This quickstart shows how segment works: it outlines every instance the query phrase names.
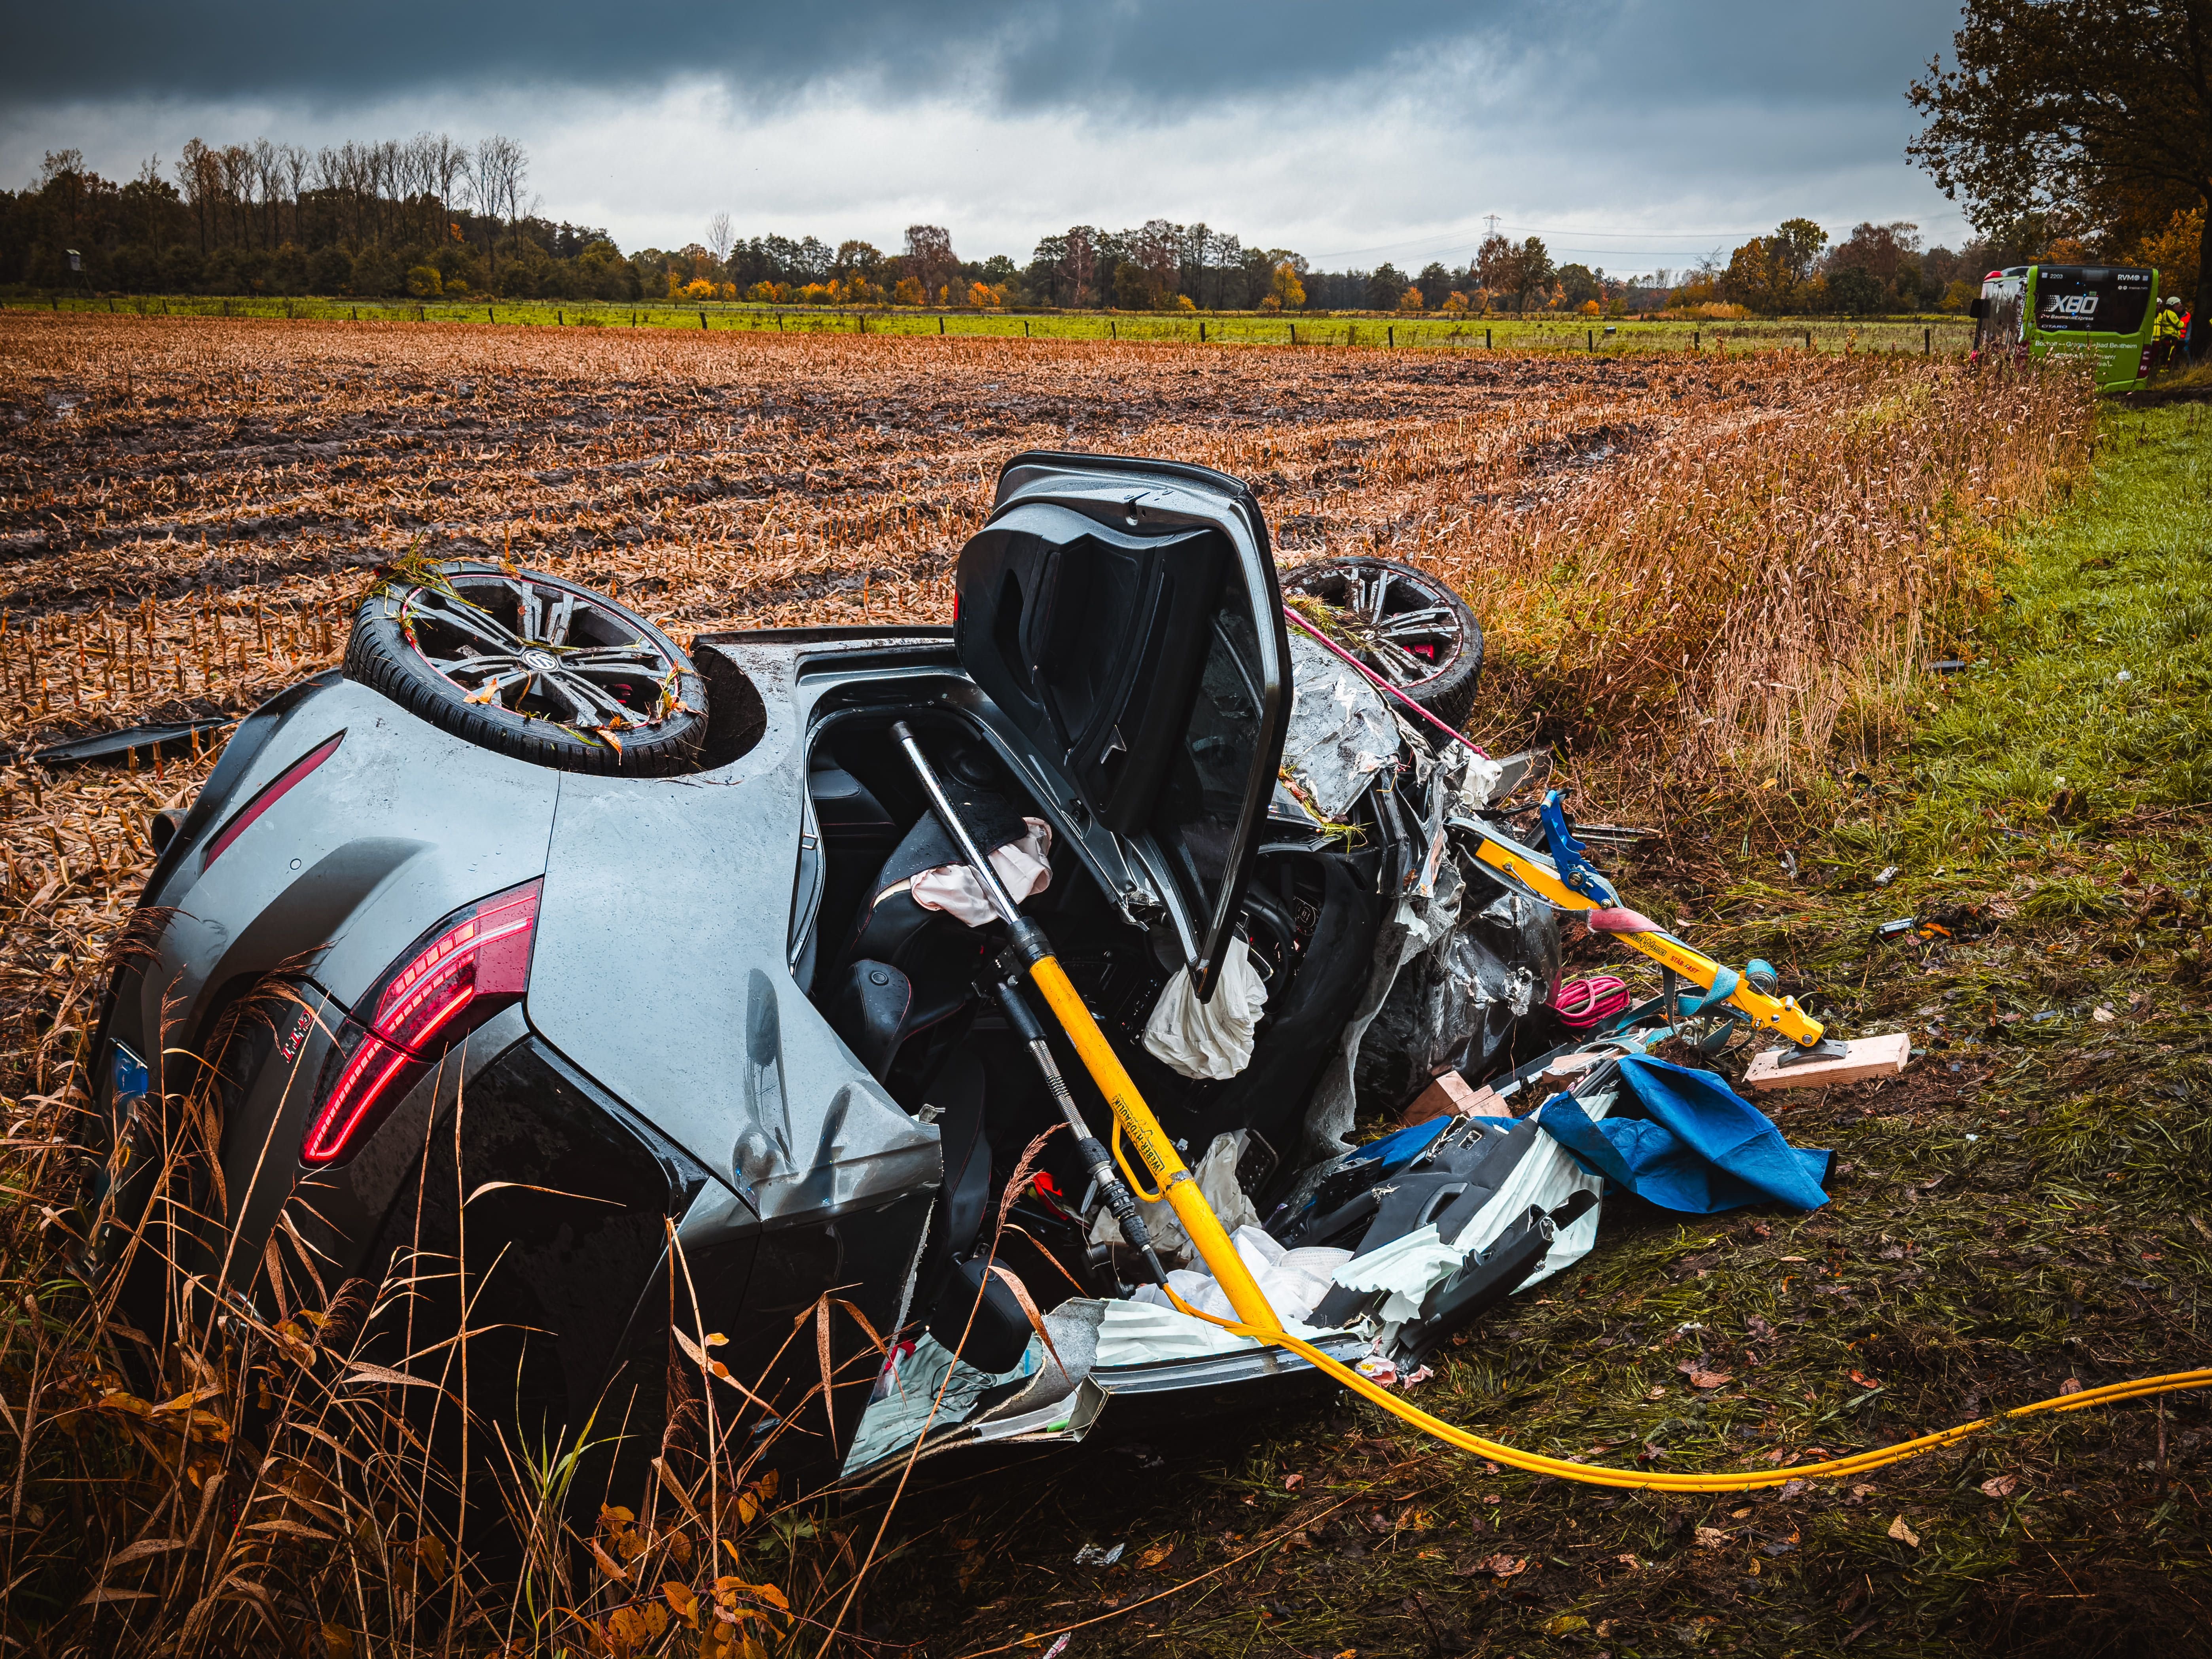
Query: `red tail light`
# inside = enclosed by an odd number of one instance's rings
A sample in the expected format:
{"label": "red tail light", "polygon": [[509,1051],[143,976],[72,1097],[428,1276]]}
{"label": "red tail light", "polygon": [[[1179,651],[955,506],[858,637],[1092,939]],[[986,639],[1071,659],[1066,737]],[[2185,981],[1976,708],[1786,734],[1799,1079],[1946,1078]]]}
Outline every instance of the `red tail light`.
{"label": "red tail light", "polygon": [[302,1145],[302,1162],[325,1164],[349,1149],[373,1124],[380,1109],[397,1101],[424,1068],[472,1029],[520,999],[526,988],[542,881],[535,880],[488,898],[446,918],[381,979],[359,1006],[374,1010],[363,1021],[358,1013],[341,1028],[337,1047],[325,1066],[319,1108]]}

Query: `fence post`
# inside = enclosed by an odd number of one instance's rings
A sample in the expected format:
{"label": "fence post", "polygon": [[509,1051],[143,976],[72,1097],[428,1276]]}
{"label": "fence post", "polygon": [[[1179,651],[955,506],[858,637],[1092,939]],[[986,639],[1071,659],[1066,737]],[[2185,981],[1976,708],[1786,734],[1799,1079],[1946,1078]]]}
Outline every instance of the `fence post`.
{"label": "fence post", "polygon": [[1486,327],[1485,335],[1486,349],[1492,349],[1492,331],[1491,328]]}
{"label": "fence post", "polygon": [[1923,328],[1923,356],[1932,355],[1932,327]]}
{"label": "fence post", "polygon": [[1118,340],[1118,325],[1117,319],[1109,319],[1109,338]]}
{"label": "fence post", "polygon": [[1391,349],[1395,349],[1395,325],[1386,325],[1386,345]]}
{"label": "fence post", "polygon": [[1693,351],[1701,350],[1701,331],[1693,330]]}
{"label": "fence post", "polygon": [[940,331],[940,337],[946,334],[945,318],[941,314],[939,318]]}
{"label": "fence post", "polygon": [[1595,330],[1586,330],[1587,349],[1595,351]]}
{"label": "fence post", "polygon": [[1200,319],[1198,325],[1199,329],[1199,341],[1202,343],[1206,343],[1206,324],[1204,320]]}
{"label": "fence post", "polygon": [[700,319],[702,332],[708,328],[708,314],[702,310],[700,313]]}
{"label": "fence post", "polygon": [[495,323],[495,307],[487,305],[488,322]]}
{"label": "fence post", "polygon": [[1808,329],[1805,332],[1806,348],[1808,351],[1813,350],[1813,339],[1812,331]]}
{"label": "fence post", "polygon": [[1291,323],[1290,326],[1290,343],[1294,347],[1297,343],[1295,323]]}

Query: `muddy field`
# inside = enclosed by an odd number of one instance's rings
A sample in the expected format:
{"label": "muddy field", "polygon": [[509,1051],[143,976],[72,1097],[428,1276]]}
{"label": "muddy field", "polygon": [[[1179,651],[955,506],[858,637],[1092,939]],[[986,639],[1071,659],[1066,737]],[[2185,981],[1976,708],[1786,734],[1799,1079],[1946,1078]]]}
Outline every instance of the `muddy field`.
{"label": "muddy field", "polygon": [[376,563],[412,549],[436,556],[501,556],[603,586],[684,634],[728,625],[945,617],[950,557],[979,520],[998,467],[1024,447],[1149,453],[1218,465],[1255,483],[1285,560],[1370,548],[1463,570],[1498,516],[1565,507],[1626,453],[1821,410],[1863,390],[1843,360],[1492,358],[979,340],[816,338],[7,315],[0,321],[0,607],[6,615],[0,738],[21,746],[127,720],[237,711],[341,647],[349,609]]}

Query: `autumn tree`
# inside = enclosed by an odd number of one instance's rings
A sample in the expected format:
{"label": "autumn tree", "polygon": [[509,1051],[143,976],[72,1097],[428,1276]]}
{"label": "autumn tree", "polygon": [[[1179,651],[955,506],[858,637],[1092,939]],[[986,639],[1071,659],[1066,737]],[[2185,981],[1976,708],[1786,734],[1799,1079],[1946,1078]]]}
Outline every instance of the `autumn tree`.
{"label": "autumn tree", "polygon": [[958,264],[950,241],[949,232],[943,228],[931,225],[909,225],[905,231],[904,274],[919,283],[924,291],[924,304],[939,296],[949,285]]}
{"label": "autumn tree", "polygon": [[1814,297],[1809,291],[1826,234],[1818,224],[1801,217],[1786,221],[1767,237],[1756,238],[1735,249],[1719,285],[1731,301],[1765,314],[1778,314],[1802,306]]}
{"label": "autumn tree", "polygon": [[1297,270],[1289,259],[1283,259],[1275,265],[1270,281],[1269,295],[1282,310],[1293,310],[1304,307],[1307,296]]}
{"label": "autumn tree", "polygon": [[2041,214],[2060,234],[2075,226],[2113,248],[2172,224],[2175,212],[2200,213],[2197,279],[2188,343],[2196,351],[2212,328],[2212,0],[1967,0],[1948,70],[1937,58],[1907,94],[1928,123],[1906,149],[1984,231]]}

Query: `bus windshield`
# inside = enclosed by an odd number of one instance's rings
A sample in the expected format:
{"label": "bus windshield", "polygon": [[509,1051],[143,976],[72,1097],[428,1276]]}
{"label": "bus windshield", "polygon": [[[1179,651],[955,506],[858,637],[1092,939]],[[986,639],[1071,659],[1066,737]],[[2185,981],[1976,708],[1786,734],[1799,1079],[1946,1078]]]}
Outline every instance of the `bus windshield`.
{"label": "bus windshield", "polygon": [[2151,300],[2153,273],[2146,269],[2041,265],[2035,271],[2034,328],[2040,332],[2051,333],[2133,335],[2140,330]]}

